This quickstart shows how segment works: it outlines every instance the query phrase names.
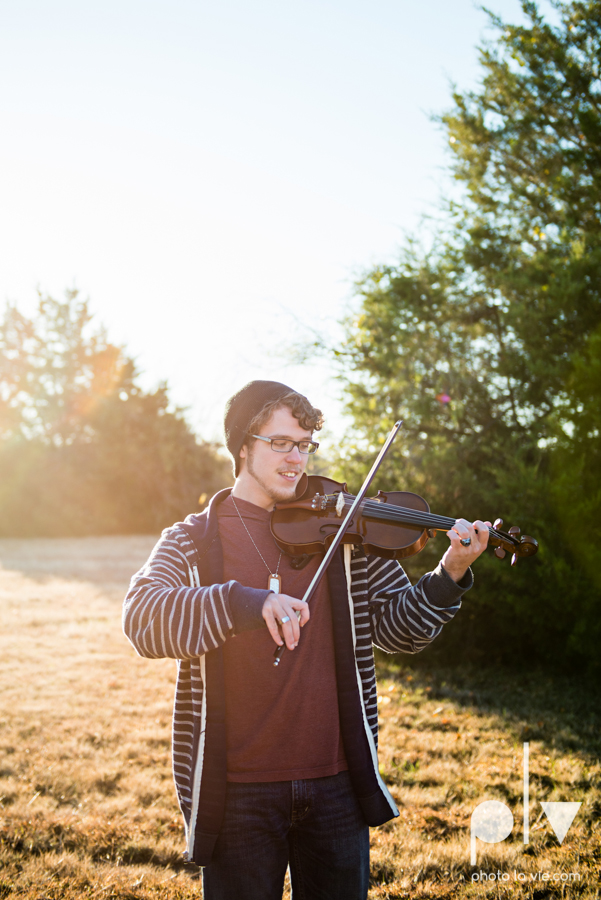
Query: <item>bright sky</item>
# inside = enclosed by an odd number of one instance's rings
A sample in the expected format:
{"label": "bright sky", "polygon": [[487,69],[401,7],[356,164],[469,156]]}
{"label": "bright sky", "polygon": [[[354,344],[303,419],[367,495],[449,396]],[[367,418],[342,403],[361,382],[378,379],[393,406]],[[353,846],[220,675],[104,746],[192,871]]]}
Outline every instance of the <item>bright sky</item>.
{"label": "bright sky", "polygon": [[[250,378],[273,378],[291,384],[337,419],[339,388],[324,365],[288,366],[284,349],[310,327],[336,334],[336,322],[351,303],[353,276],[376,261],[391,261],[405,231],[415,231],[444,188],[445,138],[428,115],[450,107],[450,78],[463,90],[475,85],[478,75],[476,48],[488,19],[470,0],[387,0],[84,0],[5,0],[0,3],[0,301],[16,301],[25,312],[33,308],[36,287],[60,297],[66,287],[79,287],[114,341],[123,342],[138,361],[147,387],[167,378],[173,401],[190,407],[189,418],[204,437],[219,437],[224,400]],[[490,0],[490,7],[512,22],[521,19],[519,0]]]}

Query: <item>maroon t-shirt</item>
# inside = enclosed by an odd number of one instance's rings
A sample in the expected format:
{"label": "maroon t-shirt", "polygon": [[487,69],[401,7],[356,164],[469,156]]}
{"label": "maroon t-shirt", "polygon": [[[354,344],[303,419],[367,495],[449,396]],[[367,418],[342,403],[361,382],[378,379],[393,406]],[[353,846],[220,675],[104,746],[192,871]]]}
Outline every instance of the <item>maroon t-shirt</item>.
{"label": "maroon t-shirt", "polygon": [[[327,581],[324,577],[310,603],[311,619],[301,630],[299,644],[294,651],[285,650],[278,667],[273,666],[273,653],[276,646],[266,626],[228,638],[224,646],[227,729],[227,780],[237,782],[269,782],[329,776],[347,769],[340,732],[335,670],[331,609]],[[240,499],[236,503],[250,533],[267,564],[263,562],[238,516],[231,495],[218,506],[217,515],[224,556],[224,581],[235,580],[245,586],[268,589],[268,575],[276,572],[280,552],[270,532],[270,512]],[[316,555],[301,571],[292,569],[287,554],[282,554],[278,573],[282,579],[282,592],[301,600],[322,558]]]}

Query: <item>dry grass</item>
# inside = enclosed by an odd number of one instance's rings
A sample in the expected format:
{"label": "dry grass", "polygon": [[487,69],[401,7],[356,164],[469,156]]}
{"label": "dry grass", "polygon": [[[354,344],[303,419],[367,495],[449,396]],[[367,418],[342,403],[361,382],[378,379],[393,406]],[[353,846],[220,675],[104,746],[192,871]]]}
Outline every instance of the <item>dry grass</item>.
{"label": "dry grass", "polygon": [[[173,662],[139,660],[120,633],[120,604],[129,576],[148,555],[152,537],[0,541],[0,898],[17,896],[33,900],[69,898],[200,898],[197,872],[182,865],[183,832],[170,774],[169,736],[174,674]],[[401,818],[372,833],[372,898],[523,897],[599,897],[601,783],[599,713],[584,684],[552,683],[542,677],[478,676],[471,673],[423,674],[388,660],[381,664],[382,772],[400,806]],[[469,856],[469,819],[475,805],[485,799],[501,799],[511,807],[516,823],[512,838],[500,844],[478,846],[478,871],[510,873],[511,882],[473,884]],[[581,800],[584,804],[560,847],[539,807],[544,799]],[[529,740],[531,756],[531,844],[520,843],[522,741]],[[514,882],[512,873],[577,873],[579,882]]]}
{"label": "dry grass", "polygon": [[[381,771],[402,811],[400,821],[372,833],[372,871],[381,883],[371,891],[373,898],[428,897],[598,897],[601,868],[601,745],[599,704],[594,696],[586,697],[585,685],[530,675],[521,677],[498,673],[425,673],[384,662],[380,665]],[[489,845],[479,841],[477,867],[470,866],[469,837],[471,811],[483,800],[500,800],[512,810],[515,825],[511,836],[504,842]],[[550,800],[582,801],[582,805],[562,845],[557,840],[539,802]],[[530,744],[530,844],[523,844],[523,741]],[[496,875],[495,881],[474,881],[480,872]],[[557,881],[539,881],[539,875],[557,876]],[[562,873],[576,876],[568,883],[560,881]]]}

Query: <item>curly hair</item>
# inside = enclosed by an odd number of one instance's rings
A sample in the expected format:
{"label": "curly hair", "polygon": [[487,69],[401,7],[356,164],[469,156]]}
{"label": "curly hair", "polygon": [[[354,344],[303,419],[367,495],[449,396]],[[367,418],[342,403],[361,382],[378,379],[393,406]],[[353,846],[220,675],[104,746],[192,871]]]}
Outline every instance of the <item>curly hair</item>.
{"label": "curly hair", "polygon": [[284,407],[289,409],[291,413],[298,421],[300,426],[308,431],[318,431],[323,427],[324,419],[321,410],[313,407],[305,396],[297,392],[293,391],[269,403],[252,419],[247,431],[257,433],[260,429],[269,419],[275,410]]}

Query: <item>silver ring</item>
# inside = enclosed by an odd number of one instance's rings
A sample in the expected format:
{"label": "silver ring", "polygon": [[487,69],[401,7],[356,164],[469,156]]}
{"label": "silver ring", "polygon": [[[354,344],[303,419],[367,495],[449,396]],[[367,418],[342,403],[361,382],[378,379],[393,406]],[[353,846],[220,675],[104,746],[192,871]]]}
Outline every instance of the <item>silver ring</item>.
{"label": "silver ring", "polygon": [[290,621],[290,617],[288,616],[286,616],[281,619],[281,624],[283,625]]}
{"label": "silver ring", "polygon": [[461,545],[466,547],[471,545],[471,538],[468,537],[460,540]]}

